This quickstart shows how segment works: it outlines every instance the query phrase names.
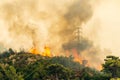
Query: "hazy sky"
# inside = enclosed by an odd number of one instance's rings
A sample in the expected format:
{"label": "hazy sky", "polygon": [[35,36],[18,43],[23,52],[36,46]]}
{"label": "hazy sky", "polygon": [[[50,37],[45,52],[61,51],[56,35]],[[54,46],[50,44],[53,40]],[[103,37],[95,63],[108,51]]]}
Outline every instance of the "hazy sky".
{"label": "hazy sky", "polygon": [[[83,34],[91,40],[93,41],[93,43],[97,46],[93,46],[88,49],[84,50],[81,54],[90,62],[98,66],[108,53],[104,53],[104,49],[108,49],[112,51],[114,55],[120,56],[120,0],[0,0],[0,44],[2,45],[6,48],[20,49],[21,48],[28,49],[28,50],[32,47],[36,47],[42,51],[43,50],[45,45],[49,45],[54,52],[55,53],[59,53],[63,51],[61,49],[64,43],[75,39],[72,38],[76,37],[73,34],[74,32],[78,27],[79,26],[83,28]],[[72,46],[71,43],[70,46]]]}
{"label": "hazy sky", "polygon": [[119,55],[120,57],[120,0],[100,0],[100,2],[96,7],[94,11],[94,14],[92,18],[87,24],[85,28],[85,34],[87,34],[88,35],[90,39],[94,40],[95,42],[96,43],[100,45],[102,49],[106,48],[111,50],[112,51],[114,55]]}
{"label": "hazy sky", "polygon": [[[28,0],[23,1],[21,0],[0,0],[1,1],[0,6],[0,31],[1,29],[0,34],[1,36],[0,41],[1,43],[4,42],[6,46],[13,47],[14,47],[13,45],[10,45],[11,43],[15,45],[15,47],[16,49],[16,47],[20,47],[26,43],[28,44],[23,47],[27,47],[27,48],[32,46],[32,42],[35,42],[30,38],[33,38],[34,35],[38,37],[35,39],[40,41],[36,41],[38,43],[41,45],[43,45],[48,41],[52,44],[60,42],[60,40],[63,41],[62,39],[59,39],[58,35],[51,36],[49,32],[48,34],[48,28],[52,28],[54,33],[52,35],[57,33],[54,31],[59,31],[59,33],[61,28],[61,33],[64,28],[64,26],[69,26],[66,22],[70,23],[64,16],[68,15],[69,13],[72,14],[72,9],[69,9],[69,6],[73,5],[73,10],[75,6],[76,5],[77,5],[79,10],[79,8],[81,8],[76,1],[72,0],[55,0],[51,1],[47,0],[34,0],[36,1]],[[93,13],[90,13],[89,17],[88,15],[88,19],[85,19],[85,25],[84,23],[83,33],[89,37],[89,39],[93,40],[95,44],[99,45],[102,49],[106,48],[112,50],[114,54],[119,55],[120,51],[120,0],[88,0],[92,2],[93,2]],[[30,26],[28,31],[23,32],[26,28],[25,29],[26,25],[31,26],[32,24],[37,32],[38,33],[33,33],[35,34],[31,36],[29,35],[31,31],[30,30],[30,29],[34,30]],[[15,34],[16,32],[19,33],[24,32],[22,34],[26,33],[25,34],[26,36],[17,35]],[[87,7],[88,8],[88,4],[90,4],[85,1],[83,1]],[[87,13],[86,7],[80,3],[82,6],[86,11]],[[17,28],[15,29],[15,25],[20,26]],[[11,23],[13,24],[11,25],[15,24],[14,26],[10,27]],[[11,33],[7,30],[12,30],[12,33]],[[80,12],[75,10],[73,11],[75,11],[79,13]],[[86,16],[84,13],[81,15]],[[77,0],[78,2],[83,0]],[[90,12],[89,9],[88,10],[88,12]],[[37,29],[35,28],[40,27]],[[44,44],[40,44],[42,43],[44,43]],[[56,46],[56,45],[57,44],[53,45]],[[22,25],[22,28],[19,27],[21,27]],[[41,34],[43,35],[38,35]],[[54,25],[54,29],[53,27]],[[12,29],[13,27],[13,31]],[[52,41],[51,39],[52,37]],[[18,40],[19,38],[19,42]]]}

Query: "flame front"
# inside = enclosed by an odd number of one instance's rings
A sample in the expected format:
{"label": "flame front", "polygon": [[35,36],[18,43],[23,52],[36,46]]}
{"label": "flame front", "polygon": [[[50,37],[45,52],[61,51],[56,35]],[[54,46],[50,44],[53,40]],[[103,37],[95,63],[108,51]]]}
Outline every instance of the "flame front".
{"label": "flame front", "polygon": [[[79,55],[79,54],[76,49],[73,49],[72,52],[72,56],[74,57],[74,61],[77,62],[78,62],[83,65],[86,66],[92,67],[93,66],[89,60],[87,60],[87,56],[85,59],[83,56]],[[44,50],[43,52],[40,52],[38,48],[34,47],[33,47],[28,51],[33,54],[38,54],[44,56],[53,57],[53,55],[51,53],[51,48],[47,46],[46,47],[45,45]],[[94,69],[95,68],[98,70],[102,70],[102,66],[100,65],[94,65]],[[70,56],[70,52],[68,51],[67,50],[65,56],[68,57]],[[57,55],[56,54],[56,56],[57,56]]]}
{"label": "flame front", "polygon": [[28,51],[31,53],[36,54],[40,54],[40,52],[37,48],[33,47]]}
{"label": "flame front", "polygon": [[73,49],[72,51],[73,53],[74,61],[78,62],[82,64],[82,59],[79,55],[76,49]]}
{"label": "flame front", "polygon": [[50,47],[46,46],[45,45],[44,50],[43,52],[40,52],[38,48],[34,47],[32,47],[29,51],[30,53],[35,54],[39,54],[43,56],[46,56],[51,57],[52,56],[51,52]]}
{"label": "flame front", "polygon": [[45,56],[51,57],[52,56],[51,53],[50,48],[46,46],[44,48],[44,53],[43,51],[42,55]]}

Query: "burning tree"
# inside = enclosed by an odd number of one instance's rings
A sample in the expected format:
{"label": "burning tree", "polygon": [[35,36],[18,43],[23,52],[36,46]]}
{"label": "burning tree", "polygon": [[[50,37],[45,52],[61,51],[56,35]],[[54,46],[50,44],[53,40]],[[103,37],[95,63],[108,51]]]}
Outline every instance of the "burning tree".
{"label": "burning tree", "polygon": [[34,47],[33,47],[28,51],[31,53],[35,54],[39,54],[43,56],[46,56],[51,57],[52,55],[50,48],[50,47],[45,46],[44,48],[44,52],[40,52],[38,48]]}
{"label": "burning tree", "polygon": [[[28,52],[20,51],[22,52],[17,52],[13,51],[14,53],[14,54],[7,53],[10,51],[6,51],[6,53],[0,55],[1,59],[0,57],[0,64],[4,64],[2,65],[0,65],[0,79],[3,80],[7,78],[11,79],[16,78],[19,80],[18,78],[20,78],[26,80],[35,80],[40,79],[44,80],[49,79],[57,80],[61,79],[70,80],[83,80],[81,79],[88,80],[108,80],[109,78],[109,77],[102,73],[94,69],[92,69],[83,65],[82,65],[79,63],[74,61],[74,58],[72,56],[68,57],[62,56],[56,56],[52,57],[44,56],[37,54],[32,54]],[[1,57],[1,56],[6,55],[7,55],[9,54],[9,56]],[[16,76],[12,77],[11,77],[11,74]],[[86,61],[84,61],[83,64],[86,64]]]}

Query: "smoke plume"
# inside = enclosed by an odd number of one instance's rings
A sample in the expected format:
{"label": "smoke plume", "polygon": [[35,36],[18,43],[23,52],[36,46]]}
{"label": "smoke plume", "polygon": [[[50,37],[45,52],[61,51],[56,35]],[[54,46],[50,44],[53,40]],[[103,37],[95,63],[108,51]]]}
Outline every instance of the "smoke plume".
{"label": "smoke plume", "polygon": [[[33,0],[25,0],[24,2],[20,0],[12,0],[11,2],[6,0],[0,4],[1,8],[0,13],[2,18],[1,20],[4,24],[3,30],[4,29],[8,31],[7,34],[6,38],[11,39],[11,41],[7,43],[10,44],[11,43],[15,45],[13,46],[10,45],[10,47],[19,46],[16,48],[20,48],[22,46],[27,47],[27,48],[32,46],[32,45],[36,46],[40,45],[40,46],[44,45],[48,43],[55,44],[56,42],[57,41],[61,44],[63,44],[64,41],[68,41],[72,39],[73,39],[73,35],[71,35],[76,29],[79,26],[81,26],[81,24],[86,22],[92,16],[93,10],[92,12],[92,7],[90,3],[90,1],[84,0],[68,1],[61,1],[55,0],[55,2],[53,3],[47,0],[43,1],[39,0],[31,1]],[[25,42],[28,46],[24,46]],[[7,44],[5,45],[9,46]],[[55,40],[56,39],[57,39],[59,40]],[[7,40],[2,40],[5,41]]]}
{"label": "smoke plume", "polygon": [[[45,45],[49,45],[52,49],[54,49],[53,53],[60,53],[61,49],[62,51],[62,46],[67,43],[67,47],[72,46],[74,46],[74,43],[72,44],[69,43],[74,40],[75,35],[74,33],[78,28],[79,27],[81,28],[85,26],[82,26],[82,24],[85,24],[92,18],[94,10],[93,6],[95,6],[94,3],[95,5],[97,1],[91,0],[52,0],[54,1],[46,0],[23,0],[25,1],[19,0],[14,0],[8,1],[10,0],[3,0],[5,1],[1,1],[0,6],[0,31],[1,29],[0,33],[1,37],[0,42],[1,43],[6,47],[8,48],[10,47],[18,50],[18,49],[22,48],[29,49],[32,47],[36,47],[41,50],[42,50]],[[88,42],[90,41],[86,39],[82,41],[84,42],[83,47],[84,45],[83,49],[86,54],[83,55],[89,54],[85,52],[90,49],[93,48],[93,44]],[[93,51],[94,53],[96,52],[97,54],[97,51]],[[89,61],[91,58],[89,59],[88,57]]]}

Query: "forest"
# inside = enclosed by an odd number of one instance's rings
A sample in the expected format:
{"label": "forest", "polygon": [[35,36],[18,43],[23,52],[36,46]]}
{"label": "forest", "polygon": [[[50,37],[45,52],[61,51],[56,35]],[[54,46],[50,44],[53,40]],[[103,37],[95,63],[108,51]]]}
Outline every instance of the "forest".
{"label": "forest", "polygon": [[93,68],[87,67],[86,66],[74,61],[74,57],[72,56],[67,57],[63,56],[56,56],[52,57],[44,56],[37,54],[31,54],[30,52],[26,52],[21,50],[22,51],[17,52],[10,48],[10,49],[5,51],[0,54],[0,80],[119,80],[120,74],[120,61],[119,57],[113,56],[106,56],[106,59],[104,59],[104,64],[101,64],[103,68],[101,71],[99,71]]}

